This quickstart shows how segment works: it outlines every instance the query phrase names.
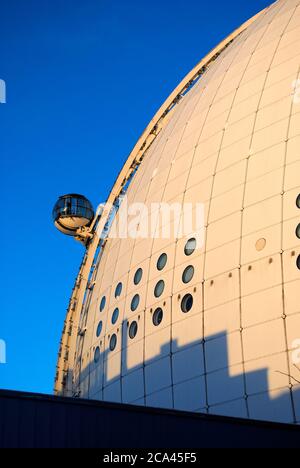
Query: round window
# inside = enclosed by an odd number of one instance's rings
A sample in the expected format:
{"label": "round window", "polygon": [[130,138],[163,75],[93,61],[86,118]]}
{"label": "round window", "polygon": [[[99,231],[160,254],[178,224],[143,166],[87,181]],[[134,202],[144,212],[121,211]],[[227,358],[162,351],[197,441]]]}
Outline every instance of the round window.
{"label": "round window", "polygon": [[165,284],[163,280],[160,280],[156,285],[155,287],[154,294],[156,298],[159,298],[163,293],[165,288]]}
{"label": "round window", "polygon": [[300,225],[299,223],[296,229],[296,235],[300,240]]}
{"label": "round window", "polygon": [[300,271],[300,254],[297,259],[297,266]]}
{"label": "round window", "polygon": [[100,336],[102,332],[103,327],[103,323],[104,322],[100,321],[97,328],[96,336],[99,337],[100,337]]}
{"label": "round window", "polygon": [[116,324],[117,320],[118,322],[119,314],[119,310],[120,309],[116,308],[113,313],[112,316],[112,323],[113,325]]}
{"label": "round window", "polygon": [[132,322],[129,328],[129,335],[130,339],[134,339],[136,337],[138,330],[138,325],[136,321]]}
{"label": "round window", "polygon": [[120,297],[122,292],[123,287],[122,283],[119,283],[116,288],[115,293],[115,297],[116,299]]}
{"label": "round window", "polygon": [[134,296],[131,303],[131,309],[132,311],[136,311],[139,305],[140,301],[140,297],[138,294]]}
{"label": "round window", "polygon": [[100,349],[101,348],[97,347],[94,354],[94,361],[96,365],[99,362],[100,358]]}
{"label": "round window", "polygon": [[136,271],[134,278],[134,284],[137,285],[141,282],[143,274],[143,270],[140,268]]}
{"label": "round window", "polygon": [[195,251],[197,247],[197,242],[195,238],[192,238],[188,240],[185,246],[184,252],[186,256],[191,256]]}
{"label": "round window", "polygon": [[113,334],[110,339],[110,343],[109,345],[110,351],[114,351],[117,345],[117,335],[115,334]]}
{"label": "round window", "polygon": [[184,271],[182,277],[182,281],[186,284],[188,283],[193,279],[194,275],[194,267],[192,266],[188,266]]}
{"label": "round window", "polygon": [[163,310],[161,308],[157,308],[159,309],[156,309],[153,315],[153,322],[154,326],[159,326],[161,323],[163,319]]}
{"label": "round window", "polygon": [[163,253],[159,258],[157,262],[157,269],[160,271],[162,271],[165,267],[167,263],[168,258],[167,255],[168,254]]}
{"label": "round window", "polygon": [[259,239],[258,239],[255,245],[257,251],[260,252],[264,250],[267,244],[267,242],[265,238],[261,238]]}
{"label": "round window", "polygon": [[188,294],[184,296],[181,303],[181,308],[182,312],[187,313],[192,309],[194,300],[193,301],[193,296],[190,294]]}
{"label": "round window", "polygon": [[300,193],[297,198],[296,203],[297,206],[300,210]]}
{"label": "round window", "polygon": [[100,307],[100,311],[101,313],[104,309],[106,305],[106,298],[105,296],[101,299]]}

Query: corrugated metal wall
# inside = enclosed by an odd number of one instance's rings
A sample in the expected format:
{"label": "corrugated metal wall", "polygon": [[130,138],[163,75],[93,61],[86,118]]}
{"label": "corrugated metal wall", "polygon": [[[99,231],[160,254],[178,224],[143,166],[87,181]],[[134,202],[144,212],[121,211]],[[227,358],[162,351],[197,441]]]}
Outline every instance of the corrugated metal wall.
{"label": "corrugated metal wall", "polygon": [[138,407],[123,405],[53,397],[4,391],[0,391],[0,448],[21,448],[25,447],[36,448],[58,448],[62,447],[73,448],[177,448],[228,447],[300,447],[300,427],[238,420],[227,418]]}

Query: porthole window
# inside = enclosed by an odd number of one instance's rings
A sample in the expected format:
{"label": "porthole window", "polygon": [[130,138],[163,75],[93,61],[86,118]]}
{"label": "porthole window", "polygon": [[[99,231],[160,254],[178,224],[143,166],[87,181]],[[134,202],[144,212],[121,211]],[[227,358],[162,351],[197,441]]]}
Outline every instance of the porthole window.
{"label": "porthole window", "polygon": [[100,349],[101,348],[97,347],[94,354],[94,361],[96,365],[100,360]]}
{"label": "porthole window", "polygon": [[109,345],[110,351],[114,351],[116,349],[117,343],[117,335],[115,334],[113,334],[110,339],[110,343]]}
{"label": "porthole window", "polygon": [[197,242],[195,238],[192,238],[188,240],[185,246],[184,252],[186,256],[191,256],[195,251],[197,247]]}
{"label": "porthole window", "polygon": [[300,271],[300,254],[297,259],[297,266]]}
{"label": "porthole window", "polygon": [[263,251],[265,248],[267,244],[267,242],[265,238],[262,238],[258,239],[255,245],[256,250],[259,252]]}
{"label": "porthole window", "polygon": [[98,336],[99,338],[102,332],[103,327],[103,323],[104,322],[100,321],[97,328],[96,334],[97,338]]}
{"label": "porthole window", "polygon": [[105,296],[101,299],[100,307],[100,311],[101,313],[104,309],[106,305],[106,298]]}
{"label": "porthole window", "polygon": [[134,278],[134,284],[137,285],[141,282],[143,274],[143,270],[140,268],[136,271]]}
{"label": "porthole window", "polygon": [[115,297],[116,299],[120,297],[122,292],[123,287],[122,283],[119,283],[116,288],[115,293]]}
{"label": "porthole window", "polygon": [[296,235],[300,240],[300,225],[299,223],[296,229]]}
{"label": "porthole window", "polygon": [[183,313],[187,313],[192,309],[194,300],[193,301],[193,296],[190,294],[188,294],[184,296],[181,303],[181,309]]}
{"label": "porthole window", "polygon": [[113,313],[112,316],[112,323],[113,325],[116,324],[117,320],[118,322],[119,314],[119,310],[120,309],[116,308]]}
{"label": "porthole window", "polygon": [[138,294],[134,296],[131,303],[131,309],[132,311],[136,311],[139,305],[140,301],[140,297]]}
{"label": "porthole window", "polygon": [[297,206],[300,210],[300,193],[297,198],[296,203]]}
{"label": "porthole window", "polygon": [[155,326],[159,326],[161,323],[163,319],[163,310],[161,308],[157,308],[159,309],[156,309],[153,315],[153,325]]}
{"label": "porthole window", "polygon": [[136,321],[133,321],[130,326],[129,329],[129,335],[130,339],[134,339],[136,337],[138,330],[138,325]]}
{"label": "porthole window", "polygon": [[156,298],[159,298],[163,293],[165,288],[165,284],[163,280],[160,280],[156,285],[155,287],[154,294]]}
{"label": "porthole window", "polygon": [[184,271],[182,277],[182,281],[186,284],[188,283],[193,279],[194,275],[194,267],[190,265]]}
{"label": "porthole window", "polygon": [[168,258],[167,255],[168,254],[163,253],[159,258],[157,262],[157,269],[160,271],[162,271],[165,267],[167,263]]}

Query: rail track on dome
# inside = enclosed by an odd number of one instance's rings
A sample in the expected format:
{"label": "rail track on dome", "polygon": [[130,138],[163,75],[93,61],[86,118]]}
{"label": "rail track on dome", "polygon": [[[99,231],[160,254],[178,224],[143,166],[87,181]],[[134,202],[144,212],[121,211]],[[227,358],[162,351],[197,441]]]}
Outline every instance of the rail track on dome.
{"label": "rail track on dome", "polygon": [[114,206],[143,159],[147,151],[168,122],[168,117],[173,109],[206,72],[210,66],[233,42],[239,36],[256,20],[267,12],[270,6],[247,21],[224,40],[196,65],[192,71],[188,74],[171,94],[155,115],[139,139],[120,172],[101,214],[96,215],[93,225],[94,235],[88,242],[86,251],[73,289],[66,316],[62,333],[56,370],[54,390],[56,395],[79,397],[80,393],[74,393],[73,387],[75,368],[72,364],[76,362],[80,373],[81,363],[81,350],[83,345],[85,333],[83,323],[87,313],[98,265],[106,242],[98,233],[104,231],[111,213],[111,206]]}

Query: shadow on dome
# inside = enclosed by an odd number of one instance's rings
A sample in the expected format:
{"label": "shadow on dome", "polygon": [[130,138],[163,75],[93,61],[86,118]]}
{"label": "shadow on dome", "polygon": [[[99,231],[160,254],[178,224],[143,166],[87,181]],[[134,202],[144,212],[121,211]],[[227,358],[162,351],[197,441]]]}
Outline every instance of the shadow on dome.
{"label": "shadow on dome", "polygon": [[[133,345],[129,343],[128,333],[122,332],[128,342],[122,344],[122,350],[118,352],[103,351],[101,358],[97,364],[92,360],[88,366],[81,370],[80,386],[80,397],[95,400],[173,409],[258,420],[300,424],[300,384],[296,384],[300,379],[296,369],[290,376],[279,368],[274,369],[260,368],[246,372],[244,363],[229,365],[228,336],[226,332],[217,334],[203,340],[198,340],[181,347],[175,339],[161,346],[159,354],[143,362],[144,344],[141,348],[140,365],[128,366],[128,353]],[[286,379],[286,385],[270,391],[269,382],[273,373],[280,374]],[[122,331],[127,330],[127,320],[122,323]],[[206,352],[211,343],[213,343],[212,353]]]}

